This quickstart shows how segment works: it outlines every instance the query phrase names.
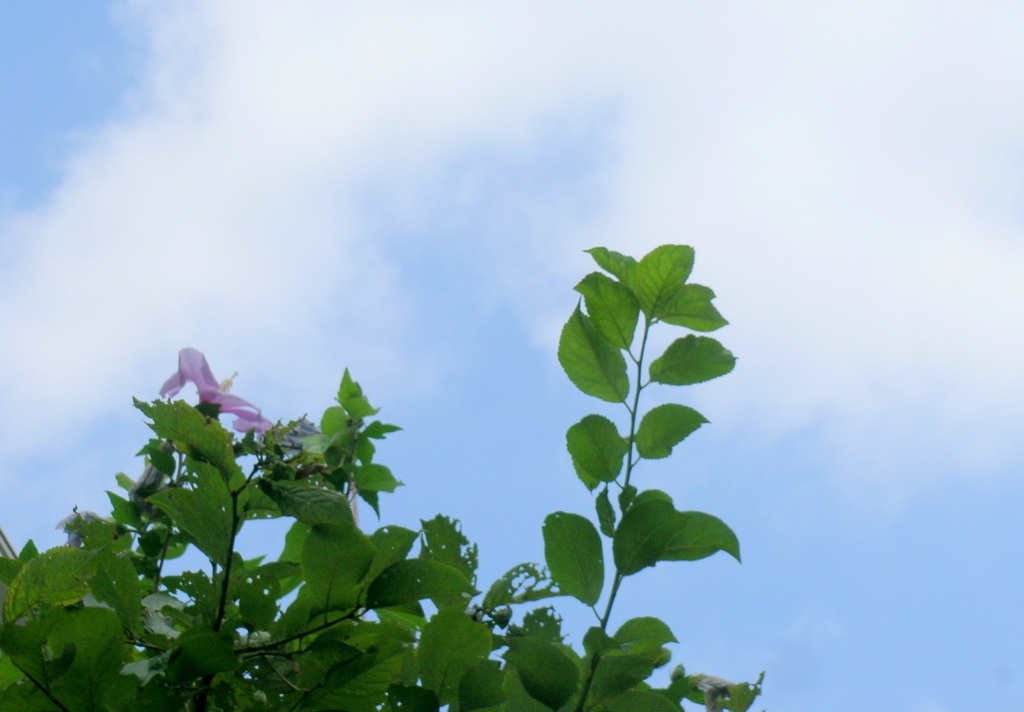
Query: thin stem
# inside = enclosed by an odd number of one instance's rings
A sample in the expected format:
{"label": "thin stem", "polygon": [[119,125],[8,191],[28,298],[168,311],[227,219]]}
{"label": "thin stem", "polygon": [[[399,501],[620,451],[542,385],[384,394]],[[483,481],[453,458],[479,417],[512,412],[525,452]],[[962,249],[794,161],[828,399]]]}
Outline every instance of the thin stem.
{"label": "thin stem", "polygon": [[637,417],[639,410],[639,401],[640,395],[645,385],[641,383],[643,362],[647,340],[651,324],[649,320],[645,319],[642,333],[640,350],[638,356],[634,360],[636,364],[636,382],[637,386],[635,390],[632,407],[625,405],[630,414],[629,439],[629,446],[624,486],[629,485],[633,467],[635,463],[633,459],[634,438],[637,426]]}
{"label": "thin stem", "polygon": [[280,646],[326,629],[332,626],[347,620],[351,620],[358,617],[359,609],[355,609],[342,617],[314,627],[296,634],[265,644],[240,648],[235,651],[239,654],[254,653],[272,650]]}

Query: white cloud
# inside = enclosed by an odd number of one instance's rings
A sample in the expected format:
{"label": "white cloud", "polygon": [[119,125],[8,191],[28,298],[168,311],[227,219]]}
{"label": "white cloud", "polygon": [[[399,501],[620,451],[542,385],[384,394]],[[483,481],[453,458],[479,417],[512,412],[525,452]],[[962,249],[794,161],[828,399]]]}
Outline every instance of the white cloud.
{"label": "white cloud", "polygon": [[[405,279],[402,252],[423,241],[468,266],[484,300],[509,301],[547,349],[565,310],[562,295],[588,264],[578,250],[601,243],[637,254],[661,242],[688,242],[698,248],[697,280],[714,286],[733,326],[721,336],[743,359],[737,373],[713,391],[738,425],[757,421],[769,436],[824,423],[838,478],[886,482],[896,493],[941,476],[1001,471],[1022,460],[1015,424],[1024,413],[1024,379],[1016,357],[1023,347],[1020,137],[1024,103],[1015,89],[1024,61],[1017,33],[1022,11],[909,2],[841,8],[643,5],[599,12],[584,4],[401,4],[354,6],[312,2],[163,4],[135,1],[124,12],[151,48],[150,63],[121,113],[71,163],[50,202],[31,214],[8,216],[1,226],[6,257],[0,300],[19,307],[0,314],[0,396],[10,405],[1,422],[5,447],[26,450],[45,421],[72,430],[123,407],[124,393],[143,393],[185,344],[206,348],[216,364],[235,364],[246,383],[290,405],[329,391],[343,362],[367,377],[429,383],[443,373],[446,353],[417,330],[416,295]],[[606,107],[615,107],[590,141],[606,158],[580,171],[580,184],[548,192],[510,185],[507,196],[469,194],[484,206],[505,206],[480,227],[481,239],[430,235],[431,199],[451,188],[451,166],[475,154],[482,166],[495,157],[536,156],[553,124],[578,137]],[[376,230],[362,210],[366,190],[379,187],[394,202],[403,237]],[[525,234],[509,237],[508,224],[523,225]]]}

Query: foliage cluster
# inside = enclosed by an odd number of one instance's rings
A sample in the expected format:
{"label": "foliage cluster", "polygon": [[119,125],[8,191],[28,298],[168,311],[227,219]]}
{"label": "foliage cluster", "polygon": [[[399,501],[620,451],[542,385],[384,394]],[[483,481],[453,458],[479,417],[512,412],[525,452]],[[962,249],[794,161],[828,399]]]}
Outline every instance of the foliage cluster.
{"label": "foliage cluster", "polygon": [[[589,414],[568,429],[567,445],[577,476],[594,495],[593,517],[557,510],[543,521],[544,564],[520,563],[484,590],[477,589],[477,547],[464,536],[457,521],[442,515],[423,521],[419,531],[388,525],[367,534],[357,525],[352,506],[357,497],[379,514],[379,497],[402,484],[376,459],[378,443],[399,428],[381,421],[361,387],[345,372],[335,401],[316,426],[303,419],[237,438],[219,424],[217,403],[136,402],[156,436],[145,445],[146,471],[138,481],[118,475],[124,494],[110,493],[111,518],[79,518],[73,525],[76,544],[39,552],[30,541],[17,559],[0,559],[0,580],[9,586],[0,631],[0,712],[254,711],[322,710],[416,712],[680,712],[685,701],[744,712],[760,692],[760,683],[736,684],[676,668],[667,687],[654,688],[646,681],[668,661],[675,636],[667,624],[653,617],[632,617],[613,630],[608,626],[622,582],[661,562],[700,560],[720,551],[741,558],[733,530],[709,513],[679,510],[667,492],[636,487],[636,467],[642,460],[663,458],[707,420],[692,408],[671,402],[640,412],[641,394],[654,384],[678,386],[703,382],[731,371],[735,357],[716,340],[702,335],[682,335],[648,365],[648,334],[659,323],[705,333],[724,326],[709,288],[688,282],[694,250],[666,244],[638,260],[599,247],[589,251],[603,272],[590,273],[575,287],[582,297],[562,333],[557,358],[581,392],[625,408],[624,431],[605,415]],[[280,517],[291,522],[280,556],[245,559],[237,550],[238,535],[249,522]],[[550,605],[529,605],[558,596],[570,596],[592,608],[598,622],[582,636],[582,650],[566,644],[560,618]],[[196,549],[203,566],[172,575],[165,564]]]}

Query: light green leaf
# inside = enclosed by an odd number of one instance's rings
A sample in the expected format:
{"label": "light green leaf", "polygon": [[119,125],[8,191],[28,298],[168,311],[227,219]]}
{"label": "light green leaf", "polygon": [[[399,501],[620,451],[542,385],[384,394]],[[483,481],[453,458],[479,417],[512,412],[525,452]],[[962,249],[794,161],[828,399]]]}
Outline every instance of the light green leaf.
{"label": "light green leaf", "polygon": [[678,642],[668,626],[658,618],[650,617],[638,617],[626,621],[616,632],[613,637],[626,651],[641,652],[659,648],[669,642]]}
{"label": "light green leaf", "polygon": [[628,349],[632,343],[639,315],[639,306],[636,298],[627,286],[600,273],[594,272],[587,275],[574,289],[583,295],[587,313],[596,329],[608,343],[620,349]]}
{"label": "light green leaf", "polygon": [[366,602],[367,608],[378,608],[396,606],[428,598],[446,601],[457,601],[464,605],[475,591],[461,571],[451,566],[427,559],[407,559],[395,563],[386,568],[369,586]]}
{"label": "light green leaf", "polygon": [[637,263],[635,259],[617,252],[609,250],[603,247],[597,247],[586,250],[600,267],[616,277],[624,283],[628,283],[632,273],[635,270]]}
{"label": "light green leaf", "polygon": [[657,459],[668,457],[675,446],[708,421],[698,412],[691,408],[676,404],[664,404],[655,407],[645,414],[637,431],[635,443],[640,456],[649,459]]}
{"label": "light green leaf", "polygon": [[663,305],[661,320],[666,323],[691,329],[696,331],[705,332],[713,331],[724,326],[728,323],[710,302],[716,296],[710,288],[696,284],[686,284],[669,300]]}
{"label": "light green leaf", "polygon": [[372,581],[388,567],[397,562],[405,559],[416,540],[418,533],[412,530],[400,526],[390,525],[381,528],[374,532],[370,537],[375,549],[375,556],[367,576],[367,580]]}
{"label": "light green leaf", "polygon": [[354,469],[354,480],[357,488],[362,491],[374,491],[393,492],[398,487],[404,484],[395,478],[390,469],[383,465],[372,463],[359,466]]}
{"label": "light green leaf", "polygon": [[[438,515],[430,520],[421,520],[423,539],[420,558],[436,561],[456,569],[462,573],[471,586],[475,586],[478,561],[478,548],[476,544],[472,544],[462,532],[459,522],[443,515]],[[439,606],[452,605],[462,602],[458,600],[436,601]]]}
{"label": "light green leaf", "polygon": [[216,469],[209,464],[193,460],[190,464],[198,478],[194,489],[180,488],[170,488],[150,496],[149,501],[174,519],[178,526],[210,560],[222,566],[226,565],[232,526],[232,501],[225,482]]}
{"label": "light green leaf", "polygon": [[575,469],[582,482],[591,490],[601,482],[613,482],[621,471],[623,460],[628,450],[628,445],[625,439],[620,436],[614,424],[605,416],[590,414],[569,428],[566,435],[566,443]]}
{"label": "light green leaf", "polygon": [[12,624],[39,604],[67,606],[80,601],[88,591],[88,579],[96,568],[95,552],[71,547],[57,547],[38,555],[24,564],[11,583],[4,601],[3,621]]}
{"label": "light green leaf", "polygon": [[709,337],[689,335],[672,342],[662,356],[652,362],[650,366],[650,376],[653,381],[670,385],[688,385],[707,381],[729,373],[735,366],[735,357],[716,340]]}
{"label": "light green leaf", "polygon": [[514,667],[524,688],[531,697],[553,710],[557,710],[570,700],[576,691],[579,671],[571,659],[558,648],[550,643],[532,638],[517,637],[509,639],[509,646],[504,656],[508,664]]}
{"label": "light green leaf", "polygon": [[217,468],[227,482],[239,482],[244,476],[234,457],[232,435],[218,421],[206,417],[192,406],[183,401],[146,403],[135,399],[135,406],[154,422],[149,427],[160,437],[174,442],[177,448],[188,455],[210,463]]}
{"label": "light green leaf", "polygon": [[620,351],[603,338],[578,305],[561,332],[558,353],[559,362],[574,385],[585,394],[610,402],[623,402],[629,393],[629,382],[626,370],[626,362]]}
{"label": "light green leaf", "polygon": [[662,319],[678,296],[692,270],[695,253],[691,247],[680,245],[662,245],[644,256],[632,271],[626,283],[637,297],[640,307],[650,319]]}
{"label": "light green leaf", "polygon": [[137,634],[141,633],[142,627],[142,591],[138,574],[128,558],[106,550],[99,557],[96,571],[91,582],[91,589],[97,599],[111,606],[117,614],[124,628]]}
{"label": "light green leaf", "polygon": [[460,681],[464,673],[490,654],[492,641],[489,629],[481,623],[474,622],[460,607],[440,609],[428,623],[421,637],[418,652],[418,663],[423,685],[437,694],[441,704],[447,704],[457,700]]}
{"label": "light green leaf", "polygon": [[552,577],[564,594],[572,595],[587,605],[594,606],[600,597],[604,579],[603,549],[599,534],[591,521],[577,514],[557,512],[547,516],[543,526],[543,536],[545,544],[545,558]]}
{"label": "light green leaf", "polygon": [[719,551],[724,551],[740,561],[739,542],[734,532],[720,519],[712,515],[695,511],[679,512],[680,530],[678,535],[663,553],[661,560],[668,561],[691,561],[705,558]]}
{"label": "light green leaf", "polygon": [[312,528],[304,544],[302,552],[302,568],[311,600],[318,611],[343,610],[356,607],[361,589],[360,584],[371,566],[374,556],[374,548],[369,538],[353,525],[319,524]]}

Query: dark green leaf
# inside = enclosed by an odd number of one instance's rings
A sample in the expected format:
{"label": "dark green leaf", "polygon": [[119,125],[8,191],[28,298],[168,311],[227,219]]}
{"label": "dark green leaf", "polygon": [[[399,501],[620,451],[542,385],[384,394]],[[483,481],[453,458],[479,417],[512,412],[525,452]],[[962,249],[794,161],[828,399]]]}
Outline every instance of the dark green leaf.
{"label": "dark green leaf", "polygon": [[596,499],[596,509],[601,533],[610,538],[614,536],[614,532],[616,516],[613,508],[610,502],[607,487],[604,487]]}
{"label": "dark green leaf", "polygon": [[637,493],[637,488],[632,485],[627,485],[622,488],[618,496],[618,499],[620,507],[620,511],[623,513],[629,509],[632,504]]}
{"label": "dark green leaf", "polygon": [[610,700],[605,703],[607,712],[679,712],[680,707],[670,701],[665,697],[654,692],[642,690],[632,690]]}
{"label": "dark green leaf", "polygon": [[626,372],[626,363],[620,351],[603,338],[578,305],[561,332],[558,353],[559,361],[571,381],[585,394],[611,402],[623,402],[629,393],[629,382]]}
{"label": "dark green leaf", "polygon": [[574,467],[581,481],[591,490],[601,482],[612,482],[621,471],[623,460],[628,450],[628,445],[625,439],[620,436],[615,426],[607,417],[592,414],[586,416],[567,430],[566,442]]}
{"label": "dark green leaf", "polygon": [[662,245],[644,256],[632,271],[626,283],[635,294],[644,313],[651,319],[661,319],[678,296],[691,272],[695,254],[691,247],[680,245]]}
{"label": "dark green leaf", "polygon": [[637,502],[624,515],[616,532],[613,544],[613,552],[617,570],[624,575],[630,575],[655,564],[659,561],[694,560],[706,557],[720,550],[726,551],[739,560],[739,547],[735,536],[721,520],[700,512],[677,512],[670,502],[659,497]]}
{"label": "dark green leaf", "polygon": [[459,522],[443,515],[438,515],[430,520],[421,520],[423,535],[423,543],[419,557],[448,565],[462,572],[471,585],[475,585],[478,560],[478,548],[476,544],[471,544],[462,532]]}
{"label": "dark green leaf", "polygon": [[226,565],[230,538],[232,531],[231,497],[223,478],[211,465],[201,462],[191,462],[198,479],[194,489],[172,488],[153,494],[148,500],[174,519],[178,526],[210,560],[222,566]]}
{"label": "dark green leaf", "polygon": [[304,544],[302,554],[302,569],[307,582],[310,598],[318,610],[322,611],[347,609],[356,607],[361,589],[360,585],[369,569],[374,557],[374,548],[369,538],[353,525],[318,524],[312,528]]}
{"label": "dark green leaf", "polygon": [[584,649],[586,654],[591,657],[610,651],[621,651],[621,646],[599,626],[592,626],[584,636],[583,643]]}
{"label": "dark green leaf", "polygon": [[698,411],[688,407],[670,403],[657,406],[644,415],[636,434],[636,445],[640,456],[649,459],[660,459],[670,455],[674,446],[679,443],[707,421]]}
{"label": "dark green leaf", "polygon": [[387,434],[394,432],[401,431],[401,427],[394,425],[382,423],[381,421],[373,421],[363,428],[363,436],[368,438],[379,439],[384,439]]}
{"label": "dark green leaf", "polygon": [[428,598],[448,602],[466,603],[474,590],[461,571],[451,566],[427,559],[408,559],[394,563],[384,570],[369,586],[366,603],[367,608],[375,608],[395,606]]}
{"label": "dark green leaf", "polygon": [[421,687],[393,685],[388,690],[388,697],[389,709],[395,712],[439,712],[440,707],[437,696],[434,692]]}
{"label": "dark green leaf", "polygon": [[482,604],[483,608],[490,610],[503,605],[523,603],[562,595],[555,587],[548,572],[537,564],[523,563],[514,567],[493,583],[484,598]]}
{"label": "dark green leaf", "polygon": [[319,524],[353,525],[354,521],[350,505],[346,497],[338,492],[329,490],[313,485],[289,481],[274,482],[266,479],[258,480],[260,489],[274,501],[285,515],[293,517],[311,526]]}
{"label": "dark green leaf", "polygon": [[614,251],[609,250],[603,247],[596,247],[584,251],[592,256],[596,263],[603,269],[616,277],[624,283],[628,283],[631,276],[637,265],[636,260],[633,258]]}
{"label": "dark green leaf", "polygon": [[736,358],[715,339],[691,334],[672,342],[662,356],[654,360],[650,366],[650,376],[652,381],[670,385],[688,385],[707,381],[729,373],[735,366]]}
{"label": "dark green leaf", "polygon": [[589,699],[593,701],[600,701],[616,697],[634,688],[648,678],[654,668],[654,663],[645,656],[626,654],[610,654],[601,657],[594,674]]}
{"label": "dark green leaf", "polygon": [[169,402],[157,401],[149,404],[135,399],[135,406],[154,422],[150,426],[159,437],[173,441],[182,452],[210,463],[220,471],[227,482],[240,481],[244,476],[235,460],[231,434],[215,420],[207,418],[192,406],[182,401]]}
{"label": "dark green leaf", "polygon": [[623,284],[597,272],[588,275],[574,288],[583,295],[587,313],[594,326],[607,342],[620,349],[628,349],[632,342],[639,315],[639,305],[631,290]]}
{"label": "dark green leaf", "polygon": [[234,651],[232,637],[227,631],[216,632],[206,626],[197,626],[187,630],[177,639],[175,648],[180,652],[173,657],[167,668],[168,677],[171,681],[180,683],[199,678],[209,673],[228,672],[235,670],[240,666],[240,662]]}
{"label": "dark green leaf", "polygon": [[561,630],[561,624],[562,620],[552,606],[545,606],[530,611],[524,617],[521,625],[510,625],[508,638],[517,637],[527,637],[559,644],[563,642],[563,636]]}
{"label": "dark green leaf", "polygon": [[487,627],[474,621],[459,608],[446,608],[438,611],[428,623],[422,635],[418,651],[419,670],[424,686],[436,693],[442,705],[455,701],[458,696],[459,683],[466,670],[477,665],[479,661],[487,658],[491,650],[491,634]]}
{"label": "dark green leaf", "polygon": [[459,712],[466,712],[500,705],[505,699],[505,694],[503,690],[504,675],[498,660],[481,660],[475,665],[467,669],[463,675],[459,685]]}
{"label": "dark green leaf", "polygon": [[113,516],[116,521],[124,525],[137,529],[142,529],[142,521],[140,511],[138,505],[119,496],[112,492],[107,491],[108,498],[111,503]]}
{"label": "dark green leaf", "polygon": [[660,319],[666,323],[684,327],[697,331],[706,332],[713,331],[724,326],[728,323],[710,302],[715,296],[713,291],[707,287],[695,284],[685,284],[675,295],[663,305]]}
{"label": "dark green leaf", "polygon": [[599,534],[591,522],[578,514],[557,512],[547,516],[543,526],[543,534],[545,545],[545,558],[552,577],[563,593],[574,596],[587,605],[594,606],[600,597],[604,579],[603,549]]}
{"label": "dark green leaf", "polygon": [[572,698],[576,690],[579,672],[573,661],[554,645],[538,639],[517,637],[509,639],[509,646],[504,656],[507,662],[514,667],[518,673],[520,681],[529,695],[552,710],[557,710]]}

